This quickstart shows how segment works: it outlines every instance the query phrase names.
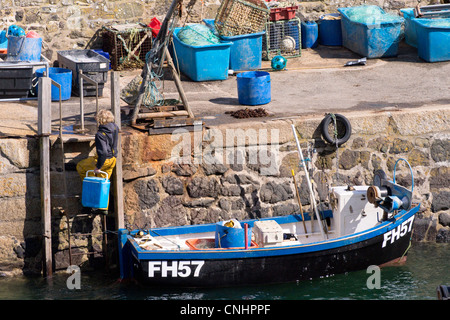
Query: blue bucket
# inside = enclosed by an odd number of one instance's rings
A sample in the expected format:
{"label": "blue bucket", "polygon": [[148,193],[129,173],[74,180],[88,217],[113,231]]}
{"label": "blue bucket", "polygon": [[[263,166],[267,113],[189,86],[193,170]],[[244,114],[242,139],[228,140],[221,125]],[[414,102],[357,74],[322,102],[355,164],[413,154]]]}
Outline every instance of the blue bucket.
{"label": "blue bucket", "polygon": [[237,81],[238,95],[239,103],[245,105],[260,105],[269,103],[271,100],[271,84],[270,75],[268,72],[260,71],[251,71],[247,72],[244,72],[237,75]]}
{"label": "blue bucket", "polygon": [[19,37],[13,36],[7,36],[8,41],[7,46],[7,61],[25,61],[36,62],[40,61],[41,56],[42,42],[42,38],[27,38],[24,36]]}
{"label": "blue bucket", "polygon": [[[61,85],[61,99],[66,100],[70,99],[71,95],[72,85],[72,71],[69,69],[59,68],[55,68],[51,67],[49,70],[49,77],[56,82]],[[52,101],[59,101],[59,88],[52,84],[51,93],[51,97]],[[40,69],[36,70],[36,78],[42,77],[45,70],[45,67]]]}
{"label": "blue bucket", "polygon": [[[240,248],[245,247],[245,228],[236,228],[224,226],[222,221],[216,224],[215,243],[216,248]],[[251,245],[251,240],[252,228],[248,227],[247,231],[248,247],[252,246]]]}

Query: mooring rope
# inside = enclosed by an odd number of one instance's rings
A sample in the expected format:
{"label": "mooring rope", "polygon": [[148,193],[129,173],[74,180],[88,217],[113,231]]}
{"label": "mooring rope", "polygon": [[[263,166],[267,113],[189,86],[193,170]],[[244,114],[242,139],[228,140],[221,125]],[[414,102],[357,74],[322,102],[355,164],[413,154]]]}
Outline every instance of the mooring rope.
{"label": "mooring rope", "polygon": [[339,177],[339,156],[338,147],[339,149],[338,141],[338,137],[337,122],[335,114],[331,113],[330,114],[333,120],[334,126],[334,132],[336,148],[336,181],[338,182],[340,178]]}

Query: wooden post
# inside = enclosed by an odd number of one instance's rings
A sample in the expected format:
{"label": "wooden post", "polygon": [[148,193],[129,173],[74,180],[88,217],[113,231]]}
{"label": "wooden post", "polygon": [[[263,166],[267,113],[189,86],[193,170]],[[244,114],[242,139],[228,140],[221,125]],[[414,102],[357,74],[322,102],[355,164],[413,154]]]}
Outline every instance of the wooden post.
{"label": "wooden post", "polygon": [[123,186],[122,163],[122,153],[121,136],[120,132],[121,128],[121,120],[120,97],[120,93],[119,72],[111,72],[111,104],[112,112],[114,115],[116,124],[119,128],[119,132],[117,145],[117,149],[118,153],[116,157],[116,164],[113,176],[114,196],[114,200],[116,216],[116,228],[120,229],[124,228],[124,217],[123,194]]}
{"label": "wooden post", "polygon": [[183,104],[187,112],[188,112],[189,118],[194,118],[194,115],[190,108],[189,103],[186,96],[179,77],[170,54],[167,45],[164,49],[167,62],[172,72],[175,84],[179,93]]}
{"label": "wooden post", "polygon": [[44,274],[47,278],[52,277],[52,245],[51,222],[51,206],[50,183],[50,145],[51,123],[51,80],[48,76],[39,78],[38,107],[38,133],[40,137],[40,168],[41,202],[41,219],[43,230],[44,267]]}

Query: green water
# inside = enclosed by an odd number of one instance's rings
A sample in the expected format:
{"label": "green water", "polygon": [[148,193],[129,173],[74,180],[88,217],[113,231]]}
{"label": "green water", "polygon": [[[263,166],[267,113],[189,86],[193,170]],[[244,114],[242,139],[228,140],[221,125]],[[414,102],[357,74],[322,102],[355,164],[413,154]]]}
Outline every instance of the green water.
{"label": "green water", "polygon": [[268,300],[437,300],[436,287],[443,284],[450,285],[450,244],[413,243],[408,255],[408,260],[404,266],[381,268],[380,289],[368,289],[366,283],[369,275],[366,270],[295,283],[228,288],[202,289],[180,289],[146,288],[134,283],[119,283],[116,276],[111,275],[107,276],[101,273],[81,273],[81,289],[68,289],[66,283],[68,274],[55,274],[51,284],[40,277],[34,278],[0,278],[0,300],[176,300],[236,300],[245,301]]}

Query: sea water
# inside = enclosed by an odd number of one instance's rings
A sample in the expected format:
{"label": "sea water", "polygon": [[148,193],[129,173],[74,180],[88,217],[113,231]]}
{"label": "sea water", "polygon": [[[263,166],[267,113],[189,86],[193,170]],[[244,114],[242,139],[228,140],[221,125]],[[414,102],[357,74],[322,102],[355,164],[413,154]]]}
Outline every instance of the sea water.
{"label": "sea water", "polygon": [[68,289],[67,282],[69,275],[65,273],[59,273],[54,275],[51,282],[40,277],[26,278],[28,277],[0,278],[0,300],[157,300],[194,300],[198,301],[225,300],[243,301],[274,300],[437,300],[436,288],[440,285],[450,285],[450,244],[420,243],[413,243],[406,262],[403,266],[380,268],[380,287],[371,289],[367,284],[371,274],[364,270],[331,276],[325,278],[282,284],[246,286],[229,288],[196,289],[172,288],[148,288],[135,283],[121,283],[117,281],[117,275],[100,272],[81,272],[80,288]]}

